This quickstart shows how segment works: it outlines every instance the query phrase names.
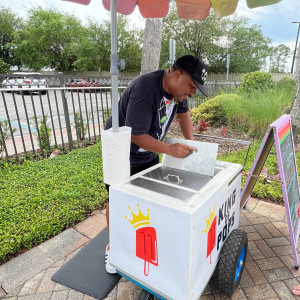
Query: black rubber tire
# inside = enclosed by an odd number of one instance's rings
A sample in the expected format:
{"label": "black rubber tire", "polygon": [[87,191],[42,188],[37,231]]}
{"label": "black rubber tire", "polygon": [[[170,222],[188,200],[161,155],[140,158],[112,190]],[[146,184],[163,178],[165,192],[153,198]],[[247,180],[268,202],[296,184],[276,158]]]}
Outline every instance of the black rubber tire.
{"label": "black rubber tire", "polygon": [[142,291],[139,296],[138,300],[154,300],[154,295],[145,290],[142,290]]}
{"label": "black rubber tire", "polygon": [[[234,229],[231,233],[225,242],[220,257],[217,267],[216,272],[216,279],[217,289],[221,292],[229,296],[232,296],[238,286],[240,282],[245,265],[247,253],[248,243],[248,238],[246,232],[239,229]],[[242,250],[245,245],[245,251],[243,260],[239,275],[239,277],[235,281],[236,272],[239,260]]]}

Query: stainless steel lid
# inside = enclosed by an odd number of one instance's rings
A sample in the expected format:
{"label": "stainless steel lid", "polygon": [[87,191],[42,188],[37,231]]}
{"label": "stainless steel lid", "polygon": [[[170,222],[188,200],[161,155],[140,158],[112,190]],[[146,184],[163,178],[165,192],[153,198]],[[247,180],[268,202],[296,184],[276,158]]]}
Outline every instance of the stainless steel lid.
{"label": "stainless steel lid", "polygon": [[[165,167],[161,166],[161,167],[155,169],[143,175],[143,176],[151,178],[172,184],[177,186],[189,188],[195,190],[199,190],[209,182],[213,178],[206,175],[194,173],[169,167]],[[215,176],[219,171],[221,170],[215,170]]]}
{"label": "stainless steel lid", "polygon": [[[212,177],[205,175],[190,172],[172,168],[161,166],[155,169],[154,169],[147,173],[143,174],[143,176],[132,180],[129,183],[133,185],[165,195],[181,200],[186,201],[209,182],[212,178]],[[215,175],[221,170],[216,168]],[[190,191],[181,187],[191,189]],[[156,181],[150,180],[152,179]],[[192,190],[196,192],[191,191]]]}

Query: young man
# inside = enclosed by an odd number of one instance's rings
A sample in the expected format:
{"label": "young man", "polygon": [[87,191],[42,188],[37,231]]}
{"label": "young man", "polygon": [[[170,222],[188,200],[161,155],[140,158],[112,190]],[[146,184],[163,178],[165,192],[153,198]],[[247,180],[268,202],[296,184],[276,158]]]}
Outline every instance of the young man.
{"label": "young man", "polygon": [[[179,143],[169,145],[162,141],[168,130],[176,113],[180,127],[185,139],[193,139],[193,127],[187,101],[191,96],[195,94],[197,88],[207,97],[207,93],[204,87],[207,73],[207,69],[204,63],[199,59],[190,55],[180,57],[168,70],[161,70],[141,75],[134,79],[125,90],[119,102],[119,126],[128,126],[132,128],[130,158],[131,176],[160,162],[157,153],[164,153],[178,158],[182,158],[188,155],[195,148]],[[107,272],[112,273],[117,272],[109,263],[109,244],[106,249],[105,260],[105,264]],[[109,203],[107,203],[106,210],[107,225],[109,225]],[[111,117],[109,117],[105,125],[105,129],[111,128]]]}

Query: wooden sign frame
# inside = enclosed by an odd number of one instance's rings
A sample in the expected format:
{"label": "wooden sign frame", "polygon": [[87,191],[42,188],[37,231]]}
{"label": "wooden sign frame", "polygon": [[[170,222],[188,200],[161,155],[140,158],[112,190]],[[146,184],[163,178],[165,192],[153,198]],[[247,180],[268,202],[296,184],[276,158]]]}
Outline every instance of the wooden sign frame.
{"label": "wooden sign frame", "polygon": [[241,196],[241,209],[244,207],[249,199],[272,147],[274,142],[277,156],[278,167],[281,183],[287,219],[295,266],[297,270],[299,268],[299,264],[297,252],[297,247],[299,236],[299,232],[300,218],[296,218],[295,211],[296,207],[300,201],[299,183],[298,179],[297,166],[295,156],[294,145],[292,131],[292,126],[290,116],[285,114],[271,124],[269,125],[249,174],[242,191]]}

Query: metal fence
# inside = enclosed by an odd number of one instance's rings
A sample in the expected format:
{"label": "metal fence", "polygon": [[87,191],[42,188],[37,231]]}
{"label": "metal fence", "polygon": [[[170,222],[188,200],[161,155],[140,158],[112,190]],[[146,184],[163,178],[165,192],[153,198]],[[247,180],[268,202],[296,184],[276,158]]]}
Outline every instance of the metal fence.
{"label": "metal fence", "polygon": [[[15,157],[17,161],[20,154],[35,153],[44,150],[49,152],[55,147],[64,150],[71,150],[78,144],[85,142],[92,143],[99,136],[107,117],[111,112],[111,95],[110,78],[100,78],[92,77],[81,80],[66,75],[52,76],[27,76],[20,81],[20,76],[12,75],[0,75],[0,156]],[[205,83],[209,94],[215,93],[219,88],[237,88],[237,82],[213,81]],[[194,108],[204,102],[204,98],[199,95],[190,99],[190,107]],[[132,78],[122,78],[119,83],[119,92],[120,96]],[[24,80],[31,81],[31,85],[25,86]]]}

